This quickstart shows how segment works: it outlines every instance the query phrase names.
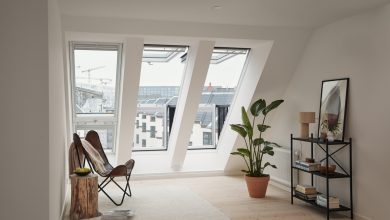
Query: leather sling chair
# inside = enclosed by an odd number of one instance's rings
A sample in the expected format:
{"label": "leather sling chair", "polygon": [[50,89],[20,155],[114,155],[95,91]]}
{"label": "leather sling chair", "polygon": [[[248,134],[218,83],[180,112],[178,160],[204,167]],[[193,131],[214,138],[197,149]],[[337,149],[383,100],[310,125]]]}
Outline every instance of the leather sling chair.
{"label": "leather sling chair", "polygon": [[[114,168],[109,162],[101,144],[99,136],[97,132],[93,130],[91,130],[86,134],[85,138],[95,149],[97,151],[104,162],[105,172],[98,171],[98,170],[91,159],[91,157],[88,153],[84,148],[81,141],[79,136],[75,132],[73,135],[73,140],[76,148],[81,149],[85,156],[85,158],[82,164],[80,160],[80,156],[78,154],[79,165],[80,163],[84,167],[86,159],[94,174],[95,171],[96,173],[105,179],[98,185],[99,191],[103,192],[117,207],[123,204],[124,199],[126,195],[130,197],[132,195],[129,182],[132,170],[134,166],[135,161],[132,159],[128,160],[124,165],[119,165]],[[112,181],[123,193],[121,201],[119,203],[114,201],[113,198],[103,189]],[[113,179],[117,177],[125,177],[126,181],[126,185],[125,190]]]}

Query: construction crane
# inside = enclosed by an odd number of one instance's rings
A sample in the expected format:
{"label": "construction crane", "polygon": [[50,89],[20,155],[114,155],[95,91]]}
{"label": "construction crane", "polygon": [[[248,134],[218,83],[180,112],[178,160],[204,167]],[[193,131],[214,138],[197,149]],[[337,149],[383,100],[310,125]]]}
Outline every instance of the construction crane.
{"label": "construction crane", "polygon": [[110,82],[112,82],[112,79],[106,78],[102,78],[86,77],[77,77],[77,79],[88,79],[89,81],[93,80],[97,81],[101,81],[99,82],[103,85],[106,85]]}
{"label": "construction crane", "polygon": [[88,74],[88,83],[90,83],[91,79],[90,75],[91,71],[94,71],[100,69],[105,68],[105,66],[98,66],[100,67],[95,67],[80,71],[83,73],[87,72]]}

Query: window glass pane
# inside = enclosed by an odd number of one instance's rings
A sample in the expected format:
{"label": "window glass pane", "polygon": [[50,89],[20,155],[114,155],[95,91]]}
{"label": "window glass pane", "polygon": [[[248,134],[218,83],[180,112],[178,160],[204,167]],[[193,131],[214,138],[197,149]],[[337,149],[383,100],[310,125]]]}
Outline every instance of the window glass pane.
{"label": "window glass pane", "polygon": [[223,121],[218,120],[224,120],[235,93],[246,59],[248,53],[248,49],[222,48],[214,48],[203,90],[201,100],[193,127],[192,134],[190,140],[189,149],[215,148],[217,144],[220,130],[222,129]]}
{"label": "window glass pane", "polygon": [[84,138],[88,131],[93,130],[94,130],[98,133],[102,146],[104,150],[112,150],[114,146],[114,141],[115,137],[114,128],[112,127],[103,128],[91,127],[87,128],[89,127],[81,126],[83,127],[76,127],[76,133],[81,137],[79,138]]}
{"label": "window glass pane", "polygon": [[115,141],[117,121],[117,101],[119,98],[117,96],[119,88],[117,86],[120,74],[119,75],[121,56],[121,50],[122,46],[120,44],[76,42],[71,42],[71,60],[71,64],[72,82],[73,106],[73,125],[77,131],[81,134],[93,129],[98,131],[104,148],[113,152],[115,148]]}
{"label": "window glass pane", "polygon": [[77,115],[84,114],[113,114],[116,110],[116,90],[117,74],[118,50],[80,49],[75,48],[74,51],[74,104],[74,109]]}
{"label": "window glass pane", "polygon": [[151,126],[150,129],[150,138],[155,138],[156,136],[156,127],[155,126]]}
{"label": "window glass pane", "polygon": [[203,132],[203,145],[212,145],[212,133],[210,132]]}
{"label": "window glass pane", "polygon": [[180,58],[188,51],[186,46],[144,45],[142,69],[141,70],[137,110],[137,116],[135,120],[142,124],[142,128],[137,128],[137,124],[135,124],[135,136],[139,135],[142,140],[142,144],[134,143],[133,151],[142,150],[165,150],[167,146],[168,133],[167,128],[168,121],[167,116],[167,105],[176,105],[184,72],[185,62]]}
{"label": "window glass pane", "polygon": [[142,141],[142,147],[146,147],[146,140],[144,138]]}

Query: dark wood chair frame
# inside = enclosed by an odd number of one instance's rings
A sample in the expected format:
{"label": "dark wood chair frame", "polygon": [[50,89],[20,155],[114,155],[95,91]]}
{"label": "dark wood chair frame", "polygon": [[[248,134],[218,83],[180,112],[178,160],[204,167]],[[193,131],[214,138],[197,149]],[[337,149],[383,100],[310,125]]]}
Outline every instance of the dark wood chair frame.
{"label": "dark wood chair frame", "polygon": [[[91,160],[89,154],[85,150],[82,145],[80,138],[75,132],[73,135],[73,140],[76,148],[81,149],[85,156],[83,163],[81,163],[80,155],[76,150],[79,164],[85,167],[85,161],[87,161],[90,168],[92,168],[92,173],[96,172],[99,175],[105,179],[98,185],[99,191],[103,192],[117,207],[123,204],[124,199],[126,195],[131,197],[132,195],[129,182],[132,170],[134,166],[135,161],[132,159],[128,160],[124,165],[119,165],[114,168],[109,162],[101,144],[97,131],[90,130],[85,137],[85,138],[99,153],[104,162],[104,165],[107,171],[103,173],[98,172]],[[114,201],[114,199],[103,189],[112,181],[123,193],[121,201],[119,203]],[[124,190],[114,179],[116,177],[125,177],[126,181],[126,186]]]}

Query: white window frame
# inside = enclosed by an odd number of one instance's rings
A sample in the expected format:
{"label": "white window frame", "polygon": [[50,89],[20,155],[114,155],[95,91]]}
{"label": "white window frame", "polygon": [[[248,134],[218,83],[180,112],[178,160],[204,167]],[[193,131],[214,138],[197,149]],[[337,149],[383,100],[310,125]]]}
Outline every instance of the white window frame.
{"label": "white window frame", "polygon": [[[164,113],[163,120],[162,142],[162,146],[157,148],[145,147],[142,146],[142,141],[140,141],[142,147],[133,148],[132,152],[145,152],[164,151],[168,151],[168,143],[169,135],[167,131],[168,127],[167,122],[167,105],[162,106],[164,107],[160,107]],[[147,123],[145,132],[142,129],[142,125],[141,120],[145,120],[148,122],[155,122],[158,118],[152,115],[150,118],[143,114],[139,118],[140,112],[143,108],[137,105],[137,116],[140,120],[141,133],[146,133],[150,132],[152,131],[147,129]],[[188,54],[190,46],[186,45],[177,45],[155,44],[144,44],[144,52],[145,48],[155,47],[158,48],[186,48]],[[143,55],[142,62],[148,62],[146,63],[155,62],[168,62],[173,58],[170,56],[159,60],[159,58],[145,58]],[[183,69],[183,74],[181,82],[179,86],[178,93],[180,94],[181,88],[182,90],[184,74],[187,63],[186,63]],[[155,117],[155,121],[151,121],[151,117]],[[156,126],[155,135],[157,135],[157,127]],[[139,84],[138,86],[139,90],[141,87]],[[142,75],[142,71],[141,69],[140,75]],[[135,133],[137,128],[135,125]],[[133,141],[133,147],[135,142]],[[156,91],[155,89],[152,90]]]}
{"label": "white window frame", "polygon": [[[118,128],[117,127],[118,123],[119,107],[121,84],[122,58],[123,45],[120,43],[106,43],[86,42],[82,42],[70,41],[69,44],[70,77],[71,85],[71,95],[72,123],[73,121],[72,127],[74,132],[76,132],[76,127],[80,127],[94,129],[105,128],[112,127],[114,132],[113,142],[113,149],[110,150],[109,153],[114,153],[116,149],[117,132]],[[80,115],[76,114],[75,97],[76,82],[75,71],[75,62],[74,51],[78,49],[87,50],[100,50],[117,51],[116,81],[115,84],[115,109],[114,113],[100,113]]]}

